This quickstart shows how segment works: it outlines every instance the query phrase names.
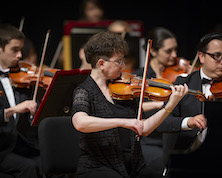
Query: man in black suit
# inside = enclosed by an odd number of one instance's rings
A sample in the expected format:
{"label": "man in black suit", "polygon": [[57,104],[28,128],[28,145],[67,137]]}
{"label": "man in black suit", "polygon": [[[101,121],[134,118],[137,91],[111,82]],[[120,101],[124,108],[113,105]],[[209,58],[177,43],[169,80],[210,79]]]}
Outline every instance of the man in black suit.
{"label": "man in black suit", "polygon": [[24,138],[18,131],[16,127],[20,118],[21,120],[20,114],[23,113],[29,112],[33,115],[35,113],[37,104],[34,101],[28,100],[21,102],[19,98],[20,98],[19,93],[15,93],[11,85],[8,77],[9,67],[12,67],[16,65],[21,57],[21,50],[24,44],[24,34],[14,27],[10,25],[5,25],[1,24],[0,27],[0,90],[2,90],[4,94],[0,98],[0,172],[2,173],[24,178],[27,177],[38,178],[38,168],[37,164],[34,160],[24,156],[26,154],[19,154],[23,152],[22,150],[29,144]]}
{"label": "man in black suit", "polygon": [[[202,144],[206,136],[207,132],[207,123],[204,115],[202,114],[203,112],[204,103],[200,101],[193,95],[186,95],[175,108],[172,112],[167,118],[160,126],[157,131],[166,132],[170,132],[165,134],[164,135],[164,154],[165,164],[167,164],[169,160],[169,154],[173,151],[179,151],[185,153],[195,150]],[[198,90],[205,94],[206,98],[211,94],[210,89],[211,85],[210,81],[213,79],[222,78],[222,34],[218,33],[210,33],[201,38],[198,48],[201,66],[200,70],[196,71],[192,73],[186,77],[178,77],[175,84],[182,84],[186,83],[188,85],[189,89]]]}

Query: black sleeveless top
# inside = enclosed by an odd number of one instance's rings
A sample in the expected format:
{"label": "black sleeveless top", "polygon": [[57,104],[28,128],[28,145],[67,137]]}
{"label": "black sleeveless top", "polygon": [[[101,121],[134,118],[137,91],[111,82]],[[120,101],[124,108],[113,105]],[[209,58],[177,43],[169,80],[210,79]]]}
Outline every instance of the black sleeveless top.
{"label": "black sleeveless top", "polygon": [[[135,177],[139,172],[145,165],[141,150],[140,143],[135,138],[135,133],[128,129],[117,128],[110,129],[98,132],[88,133],[81,133],[80,142],[80,158],[78,167],[76,175],[86,173],[93,170],[93,168],[98,167],[106,166],[116,171],[124,177]],[[85,112],[89,115],[104,118],[136,118],[136,103],[132,101],[133,102],[115,102],[115,104],[110,103],[105,97],[102,92],[93,79],[89,76],[80,86],[75,89],[73,97],[73,106],[72,115],[80,111]]]}

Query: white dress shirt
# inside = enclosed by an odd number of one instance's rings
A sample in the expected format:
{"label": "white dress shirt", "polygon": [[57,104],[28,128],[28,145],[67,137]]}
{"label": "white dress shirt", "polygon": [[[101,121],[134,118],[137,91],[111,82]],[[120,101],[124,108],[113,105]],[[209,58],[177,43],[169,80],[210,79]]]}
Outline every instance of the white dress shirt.
{"label": "white dress shirt", "polygon": [[[10,78],[0,75],[0,80],[3,86],[4,90],[5,93],[9,103],[10,107],[12,107],[16,105],[14,93],[9,79]],[[3,69],[0,65],[0,70],[4,72],[8,72],[10,69],[3,70]],[[15,117],[13,118],[16,118],[16,114],[12,115]],[[7,121],[6,118],[5,120]]]}
{"label": "white dress shirt", "polygon": [[[202,93],[206,95],[205,96],[206,98],[211,95],[212,95],[211,91],[210,90],[211,85],[209,84],[202,84]],[[187,124],[188,120],[192,117],[187,117],[185,118],[184,118],[181,125],[181,129],[184,130],[191,130],[191,128],[189,128]],[[211,80],[211,78],[210,78],[204,74],[202,68],[200,70],[200,75],[201,79],[205,78]],[[205,104],[203,103],[202,103],[203,105]],[[204,109],[204,107],[201,108]]]}
{"label": "white dress shirt", "polygon": [[[207,128],[202,131],[200,131],[197,133],[197,137],[193,144],[191,148],[192,151],[196,150],[203,142],[205,139],[207,132]],[[202,93],[205,94],[205,97],[208,98],[208,96],[212,95],[211,91],[210,90],[211,85],[208,83],[206,84],[202,84]],[[184,118],[181,125],[181,129],[184,130],[192,130],[192,129],[188,127],[187,123],[188,121],[191,117],[187,117],[185,118]],[[200,71],[200,75],[201,79],[205,78],[211,80],[211,78],[210,78],[204,74],[203,70],[202,69],[201,67]],[[205,114],[203,113],[204,111],[204,102],[202,102],[202,114]]]}

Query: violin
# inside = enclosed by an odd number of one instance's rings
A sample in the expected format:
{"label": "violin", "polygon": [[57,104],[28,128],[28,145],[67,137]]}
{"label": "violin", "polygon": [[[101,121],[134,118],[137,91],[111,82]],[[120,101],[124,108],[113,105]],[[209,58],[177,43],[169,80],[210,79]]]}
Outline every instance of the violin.
{"label": "violin", "polygon": [[[108,84],[111,97],[114,99],[119,100],[132,100],[137,97],[139,97],[141,90],[142,79],[134,75],[127,73],[123,72],[121,78],[116,80],[112,81]],[[163,101],[167,101],[169,98],[172,92],[170,86],[172,86],[172,82],[168,81],[169,80],[163,79],[154,78],[146,81],[146,84],[144,93],[144,97],[152,100]],[[189,88],[188,93],[193,95],[201,101],[205,101],[207,100],[203,93],[200,93],[202,92],[190,89]]]}
{"label": "violin", "polygon": [[[34,65],[24,61],[19,61],[18,66],[15,67],[10,69],[9,79],[10,77],[12,82],[12,83],[15,87],[22,88],[30,88],[30,86],[34,86],[36,83],[38,77],[38,73],[39,69],[38,67]],[[47,68],[41,71],[41,76],[39,84],[39,86],[43,88],[44,89],[46,89],[51,82],[53,75],[60,69],[55,69]]]}
{"label": "violin", "polygon": [[212,83],[210,90],[212,94],[213,95],[209,97],[209,98],[210,101],[214,101],[218,99],[221,100],[222,98],[222,79],[218,79],[220,80],[213,80]]}
{"label": "violin", "polygon": [[189,60],[182,58],[177,58],[175,65],[167,67],[166,68],[162,73],[162,77],[172,82],[174,82],[179,75],[186,76],[190,73],[191,66]]}

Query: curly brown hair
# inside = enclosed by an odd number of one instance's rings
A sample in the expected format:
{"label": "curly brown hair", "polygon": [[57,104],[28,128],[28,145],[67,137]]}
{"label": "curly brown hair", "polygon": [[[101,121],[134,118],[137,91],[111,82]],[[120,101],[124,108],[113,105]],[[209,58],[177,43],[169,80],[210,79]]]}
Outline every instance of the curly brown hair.
{"label": "curly brown hair", "polygon": [[107,59],[111,58],[114,54],[123,54],[124,56],[127,55],[128,51],[128,46],[126,42],[119,34],[106,31],[108,32],[101,32],[96,34],[91,37],[85,45],[84,48],[84,50],[87,62],[91,64],[93,69],[96,65],[97,61],[101,58]]}

